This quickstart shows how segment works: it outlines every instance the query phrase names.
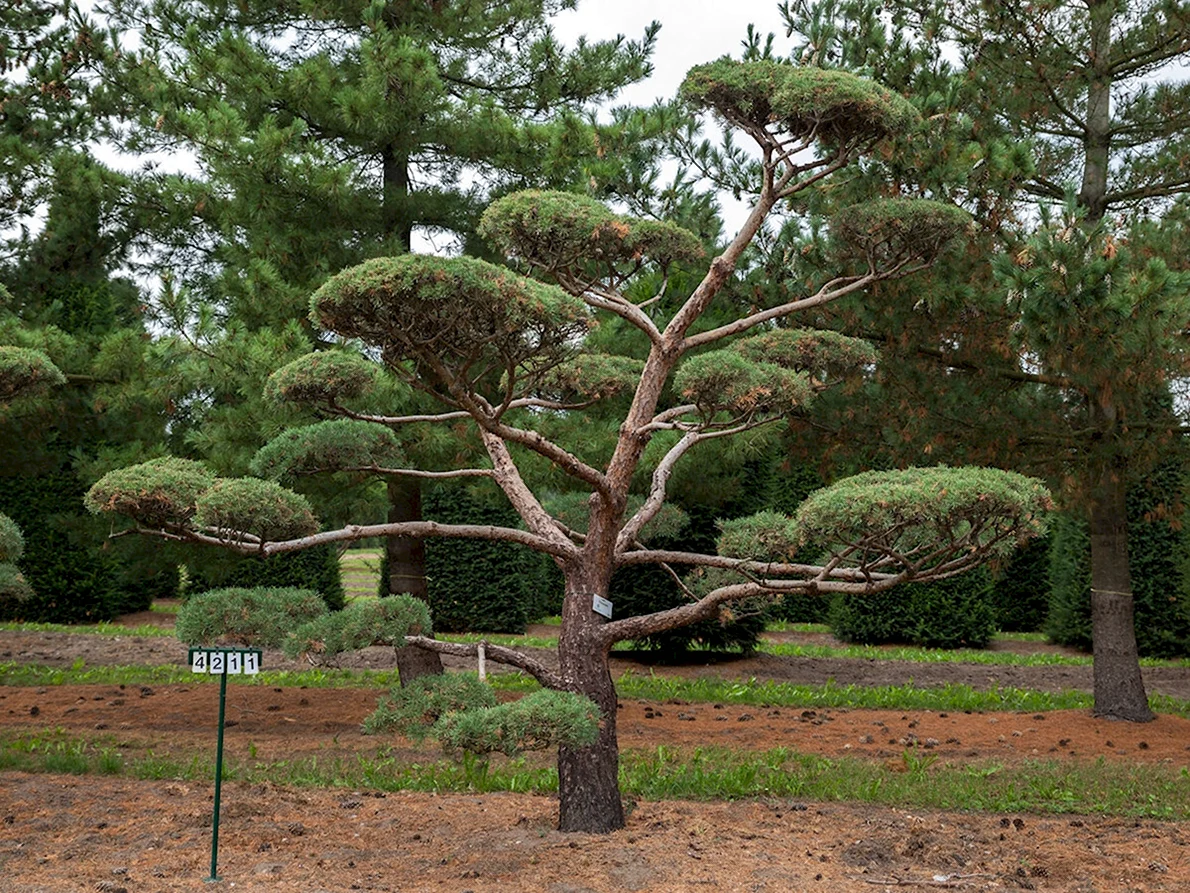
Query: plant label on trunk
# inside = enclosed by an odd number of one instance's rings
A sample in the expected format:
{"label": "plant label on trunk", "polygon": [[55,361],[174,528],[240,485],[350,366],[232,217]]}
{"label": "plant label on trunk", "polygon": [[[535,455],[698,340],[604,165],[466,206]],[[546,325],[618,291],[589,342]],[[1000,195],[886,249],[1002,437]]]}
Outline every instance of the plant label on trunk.
{"label": "plant label on trunk", "polygon": [[596,594],[593,598],[592,610],[596,613],[608,619],[612,619],[613,602]]}

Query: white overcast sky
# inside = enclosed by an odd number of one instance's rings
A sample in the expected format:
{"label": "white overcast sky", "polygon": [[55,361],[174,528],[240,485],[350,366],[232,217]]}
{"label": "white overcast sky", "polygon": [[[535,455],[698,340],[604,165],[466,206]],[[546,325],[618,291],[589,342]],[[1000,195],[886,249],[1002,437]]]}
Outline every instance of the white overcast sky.
{"label": "white overcast sky", "polygon": [[580,0],[577,10],[562,13],[555,19],[556,35],[564,44],[572,45],[578,36],[585,35],[591,40],[608,39],[619,33],[630,39],[639,39],[650,22],[656,20],[662,24],[653,58],[655,72],[651,78],[624,91],[617,99],[625,104],[646,105],[659,98],[672,98],[688,69],[694,65],[716,59],[726,54],[738,57],[750,22],[761,34],[776,33],[778,53],[783,56],[787,46],[776,0],[612,0]]}

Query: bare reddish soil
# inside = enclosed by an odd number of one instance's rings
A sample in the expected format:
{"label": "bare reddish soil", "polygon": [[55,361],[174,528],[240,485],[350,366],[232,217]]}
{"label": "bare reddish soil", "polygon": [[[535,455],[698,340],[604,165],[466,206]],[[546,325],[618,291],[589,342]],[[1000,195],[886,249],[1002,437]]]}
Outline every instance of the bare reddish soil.
{"label": "bare reddish soil", "polygon": [[[224,788],[219,865],[224,889],[302,893],[353,891],[745,891],[868,891],[914,889],[1101,891],[1190,891],[1190,827],[1182,823],[1088,817],[968,814],[770,800],[737,803],[641,802],[632,810],[626,830],[608,836],[564,835],[552,830],[557,804],[550,798],[508,794],[442,796],[345,790],[312,790],[229,783]],[[914,741],[950,764],[992,759],[1002,763],[1033,757],[1190,765],[1190,721],[1166,716],[1139,726],[1099,721],[1084,713],[1000,714],[745,708],[727,705],[623,702],[618,719],[623,750],[712,745],[750,751],[782,746],[805,752],[872,758],[890,772],[904,770],[903,752]],[[28,774],[0,773],[0,891],[18,893],[208,891],[212,784]],[[0,687],[0,731],[111,737],[121,749],[213,758],[218,686],[217,685]],[[227,758],[238,763],[375,754],[381,746],[411,758],[438,759],[435,749],[360,734],[360,722],[375,705],[376,690],[281,689],[232,683],[228,689]],[[907,664],[890,661],[806,661],[761,656],[743,661],[686,667],[650,667],[619,658],[616,670],[845,682],[939,684],[948,681],[1055,689],[1088,687],[1081,668],[1018,668]],[[81,658],[89,663],[156,664],[184,662],[185,650],[175,640],[0,632],[0,661],[68,665]],[[1149,677],[1150,688],[1188,698],[1190,670],[1167,668]],[[391,665],[392,650],[372,649],[352,661],[357,666]],[[1018,682],[1004,679],[1003,671],[1025,671]],[[285,665],[270,652],[265,668]]]}

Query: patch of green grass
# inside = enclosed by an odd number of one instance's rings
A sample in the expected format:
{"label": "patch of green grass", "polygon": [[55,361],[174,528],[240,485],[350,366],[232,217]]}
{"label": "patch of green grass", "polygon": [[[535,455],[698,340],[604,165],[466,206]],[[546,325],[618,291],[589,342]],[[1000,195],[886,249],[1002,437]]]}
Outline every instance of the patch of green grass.
{"label": "patch of green grass", "polygon": [[114,637],[128,636],[145,637],[171,637],[175,634],[172,629],[149,624],[132,627],[119,625],[108,622],[84,625],[72,625],[52,623],[30,623],[2,622],[0,626],[0,630],[26,632],[45,632],[96,635]]}
{"label": "patch of green grass", "polygon": [[[851,757],[836,759],[779,748],[757,753],[718,748],[680,749],[662,746],[650,751],[626,751],[621,761],[620,780],[623,794],[648,799],[726,800],[768,798],[822,802],[866,802],[898,807],[1050,814],[1081,813],[1190,820],[1190,770],[1164,765],[1147,766],[1098,760],[1093,762],[1029,761],[1010,766],[986,761],[970,764],[939,763],[929,752],[905,751],[902,771],[892,771],[884,764]],[[383,791],[552,793],[557,790],[557,770],[518,759],[407,760],[398,758],[385,746],[370,754],[262,762],[225,760],[224,778],[314,788],[363,788]],[[119,754],[107,739],[89,740],[52,733],[42,736],[8,736],[0,740],[0,769],[75,774],[99,773],[139,778],[209,782],[213,777],[213,761],[208,757],[173,758],[152,752]]]}
{"label": "patch of green grass", "polygon": [[735,799],[771,797],[833,802],[867,802],[893,806],[990,812],[1087,813],[1183,820],[1190,817],[1190,774],[1186,769],[1162,765],[1147,766],[1099,760],[1092,762],[1028,761],[1009,766],[988,762],[960,765],[939,763],[926,752],[907,751],[903,756],[904,771],[891,771],[885,765],[855,758],[832,759],[818,755],[797,753],[781,748],[757,754],[718,748],[696,748],[688,754],[665,746],[649,752],[627,752],[622,760],[621,777],[624,791],[648,799]]}
{"label": "patch of green grass", "polygon": [[349,549],[340,556],[341,579],[346,597],[351,598],[375,596],[378,590],[382,553],[380,549]]}
{"label": "patch of green grass", "polygon": [[829,625],[822,623],[775,621],[768,621],[765,625],[765,632],[788,632],[811,633],[830,633]]}
{"label": "patch of green grass", "polygon": [[156,613],[175,615],[180,611],[182,604],[177,601],[166,602],[158,601],[154,601],[150,606],[149,611]]}

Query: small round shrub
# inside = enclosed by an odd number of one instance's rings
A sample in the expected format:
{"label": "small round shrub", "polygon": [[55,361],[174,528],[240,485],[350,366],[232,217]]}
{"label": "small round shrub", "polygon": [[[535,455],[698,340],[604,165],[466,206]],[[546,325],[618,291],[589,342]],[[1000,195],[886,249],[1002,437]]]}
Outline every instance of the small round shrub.
{"label": "small round shrub", "polygon": [[269,647],[279,647],[297,627],[326,613],[326,606],[317,592],[300,589],[240,588],[224,588],[202,593],[188,600],[177,615],[175,629],[178,640],[191,645],[207,645],[217,643]]}

